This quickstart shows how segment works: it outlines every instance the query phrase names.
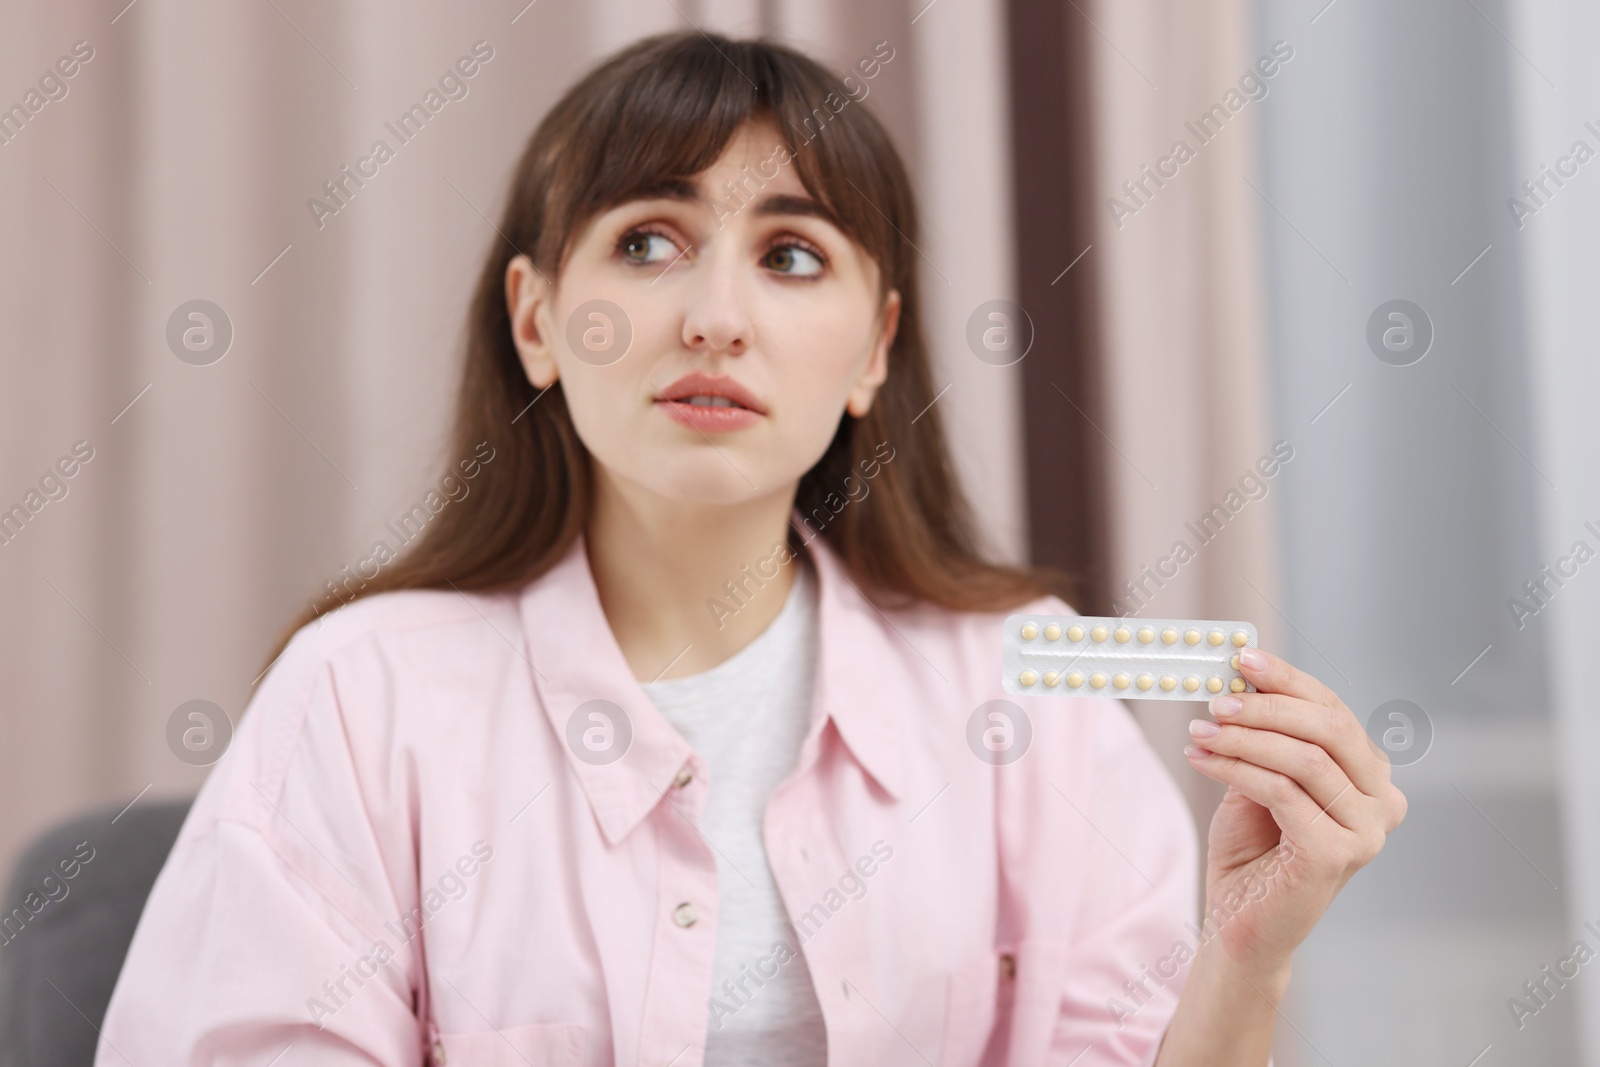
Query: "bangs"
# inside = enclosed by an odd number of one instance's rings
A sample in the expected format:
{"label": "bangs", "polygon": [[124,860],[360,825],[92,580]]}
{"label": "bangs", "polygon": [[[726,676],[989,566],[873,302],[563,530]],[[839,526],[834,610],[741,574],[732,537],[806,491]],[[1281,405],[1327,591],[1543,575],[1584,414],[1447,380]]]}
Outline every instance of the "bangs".
{"label": "bangs", "polygon": [[[543,205],[524,205],[542,216],[538,232],[522,235],[521,247],[537,250],[536,262],[557,274],[574,240],[591,218],[626,202],[655,195],[670,184],[691,179],[712,165],[740,131],[752,123],[768,123],[778,132],[770,150],[774,162],[794,167],[800,183],[821,208],[824,218],[865,249],[878,264],[885,292],[900,276],[896,236],[915,240],[911,205],[895,194],[906,182],[888,135],[871,113],[852,99],[842,80],[773,43],[724,40],[722,48],[701,36],[670,35],[642,40],[596,69],[551,111],[546,127],[566,134],[545,141],[547,197]],[[763,186],[775,173],[764,162],[765,178],[748,168],[744,192]]]}

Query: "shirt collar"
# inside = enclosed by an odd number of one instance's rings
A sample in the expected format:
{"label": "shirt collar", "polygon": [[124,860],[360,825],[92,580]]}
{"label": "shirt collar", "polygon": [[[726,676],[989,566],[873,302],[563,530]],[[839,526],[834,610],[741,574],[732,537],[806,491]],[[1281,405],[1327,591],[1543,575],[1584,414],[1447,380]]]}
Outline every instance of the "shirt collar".
{"label": "shirt collar", "polygon": [[[897,683],[896,671],[905,653],[885,614],[869,601],[850,576],[843,561],[820,534],[812,534],[804,543],[818,575],[819,660],[815,699],[822,712],[832,720],[848,751],[892,799],[899,799],[903,790],[903,750],[900,734],[906,687]],[[805,532],[797,511],[793,526]]]}
{"label": "shirt collar", "polygon": [[[659,803],[694,750],[659,712],[633,675],[605,617],[589,565],[582,533],[553,568],[523,588],[519,604],[533,680],[545,713],[610,843],[619,842]],[[831,720],[849,752],[893,800],[901,795],[900,693],[893,684],[893,666],[899,659],[882,616],[850,578],[841,560],[820,536],[812,535],[805,548],[817,572],[819,654],[812,728],[819,713]],[[609,724],[611,744],[625,748],[607,763],[604,745],[594,750],[583,744],[586,730],[600,730],[592,739],[603,742]],[[591,701],[607,702],[580,710]]]}

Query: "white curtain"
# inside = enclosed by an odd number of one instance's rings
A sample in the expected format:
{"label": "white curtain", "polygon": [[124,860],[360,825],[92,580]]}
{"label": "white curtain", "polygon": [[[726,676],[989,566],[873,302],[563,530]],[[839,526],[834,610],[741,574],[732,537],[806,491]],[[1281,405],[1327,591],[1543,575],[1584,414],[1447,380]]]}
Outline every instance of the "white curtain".
{"label": "white curtain", "polygon": [[[1408,796],[1409,814],[1376,861],[1357,875],[1297,955],[1294,991],[1279,1046],[1298,1063],[1576,1063],[1575,1006],[1587,974],[1521,1027],[1507,1006],[1584,934],[1562,914],[1584,900],[1562,868],[1560,783],[1582,755],[1554,737],[1548,653],[1564,640],[1560,619],[1544,613],[1519,630],[1506,602],[1582,533],[1567,521],[1540,522],[1541,492],[1582,510],[1585,454],[1573,439],[1544,455],[1553,410],[1530,389],[1527,326],[1544,318],[1523,297],[1552,283],[1572,301],[1555,324],[1592,305],[1582,274],[1526,276],[1535,226],[1518,232],[1504,206],[1521,181],[1581,136],[1585,25],[1571,10],[1554,20],[1561,46],[1530,38],[1499,3],[1374,5],[1321,0],[1305,7],[1259,4],[1257,53],[1284,39],[1296,51],[1261,107],[1261,194],[1273,404],[1298,452],[1279,494],[1289,643],[1336,684],[1362,720],[1383,722],[1391,701],[1405,700],[1422,748],[1395,755],[1394,780]],[[1561,133],[1523,151],[1523,110],[1510,107],[1511,89],[1525,80],[1539,85],[1533,107]],[[1582,240],[1582,189],[1572,182],[1537,224]],[[1381,340],[1394,301],[1403,300],[1426,349],[1396,353]],[[1583,605],[1585,575],[1559,592],[1554,611]],[[1582,376],[1564,374],[1561,405],[1586,401]],[[1581,408],[1570,407],[1562,426],[1578,428]]]}
{"label": "white curtain", "polygon": [[[1517,250],[1524,262],[1537,462],[1552,484],[1540,483],[1541,541],[1557,574],[1578,572],[1560,585],[1547,584],[1547,605],[1529,625],[1546,644],[1559,759],[1566,867],[1561,911],[1571,938],[1600,951],[1593,927],[1600,927],[1600,782],[1590,754],[1600,750],[1600,696],[1594,684],[1595,649],[1600,648],[1600,572],[1600,564],[1576,562],[1576,541],[1600,553],[1600,426],[1594,414],[1600,391],[1600,362],[1595,355],[1595,305],[1600,286],[1600,181],[1592,158],[1579,168],[1573,160],[1577,140],[1600,154],[1600,72],[1593,63],[1592,44],[1600,38],[1600,9],[1574,0],[1524,0],[1510,5],[1509,34],[1527,57],[1511,65],[1517,128],[1516,158],[1520,180],[1541,179],[1547,167],[1579,172],[1559,186],[1547,180],[1533,198],[1520,188],[1507,191],[1509,226],[1523,245]],[[1552,993],[1574,999],[1583,1065],[1600,1067],[1600,982],[1580,980]]]}

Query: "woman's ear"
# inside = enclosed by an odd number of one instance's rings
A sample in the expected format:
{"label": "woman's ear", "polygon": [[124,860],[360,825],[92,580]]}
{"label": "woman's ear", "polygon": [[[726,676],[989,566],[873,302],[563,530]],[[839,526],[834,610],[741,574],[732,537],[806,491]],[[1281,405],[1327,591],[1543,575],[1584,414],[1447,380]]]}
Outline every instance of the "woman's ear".
{"label": "woman's ear", "polygon": [[896,335],[901,307],[901,297],[898,290],[891,290],[886,299],[881,319],[881,329],[865,367],[852,388],[847,399],[847,411],[856,418],[864,417],[870,409],[878,389],[886,379],[888,368],[888,355]]}
{"label": "woman's ear", "polygon": [[506,299],[513,340],[526,375],[531,384],[541,390],[549,387],[559,375],[554,353],[551,303],[553,296],[549,282],[534,266],[527,254],[519,254],[508,263],[505,277]]}

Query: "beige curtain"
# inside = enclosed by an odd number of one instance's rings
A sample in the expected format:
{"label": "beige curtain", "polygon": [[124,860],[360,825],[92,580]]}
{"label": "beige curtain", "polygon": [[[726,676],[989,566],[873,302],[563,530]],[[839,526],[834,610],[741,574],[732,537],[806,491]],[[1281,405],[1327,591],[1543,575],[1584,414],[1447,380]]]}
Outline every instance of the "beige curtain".
{"label": "beige curtain", "polygon": [[[207,772],[178,760],[167,744],[168,718],[187,700],[210,699],[238,720],[274,635],[320,585],[355,564],[428,489],[439,467],[464,305],[513,161],[542,112],[594,59],[643,34],[692,25],[736,35],[770,31],[842,70],[886,40],[896,51],[867,97],[894,132],[921,194],[928,325],[956,461],[996,555],[1025,554],[1020,373],[977,361],[964,345],[965,319],[980,302],[1014,295],[1010,157],[1003,4],[996,0],[862,4],[831,0],[605,0],[396,10],[381,4],[142,2],[109,8],[78,2],[8,7],[0,16],[0,107],[18,103],[64,58],[92,51],[0,145],[5,243],[0,252],[0,507],[42,502],[0,550],[0,806],[0,868],[45,824],[87,806],[194,792]],[[1114,588],[1152,566],[1271,449],[1262,366],[1249,105],[1120,227],[1107,209],[1090,255],[1103,280],[1107,437],[1113,442]],[[1097,171],[1107,199],[1159,157],[1255,61],[1243,0],[1192,9],[1176,4],[1082,5],[1093,28]],[[1270,645],[1279,631],[1270,497],[1250,503],[1152,599],[1144,614],[1236,616],[1256,620]],[[358,188],[344,174],[478,42],[492,51],[453,99]],[[167,338],[170,319],[196,299],[218,306],[233,332],[226,354],[205,366],[179,359]],[[1161,704],[1140,715],[1204,816],[1213,798],[1181,764],[1184,716]],[[80,441],[93,455],[73,471],[28,498]],[[340,179],[349,195],[335,213],[307,206]]]}
{"label": "beige curtain", "polygon": [[[1120,606],[1145,616],[1237,618],[1256,622],[1264,647],[1278,648],[1285,627],[1274,546],[1275,485],[1293,461],[1272,468],[1274,440],[1298,444],[1293,426],[1274,435],[1266,380],[1258,217],[1267,208],[1255,190],[1255,137],[1260,103],[1238,89],[1242,76],[1253,71],[1270,95],[1273,81],[1254,67],[1262,52],[1252,39],[1252,6],[1245,0],[1219,0],[1201,5],[1167,2],[1116,3],[1106,0],[1081,7],[1080,16],[1090,21],[1095,107],[1098,237],[1092,250],[1102,277],[1106,425],[1100,427],[1113,444],[1110,472],[1114,566],[1112,590]],[[1141,722],[1187,791],[1203,832],[1221,790],[1189,769],[1181,754],[1192,707],[1150,703],[1137,706]],[[1174,157],[1179,140],[1195,153],[1181,164]]]}
{"label": "beige curtain", "polygon": [[[404,6],[276,0],[221,5],[193,0],[139,0],[128,7],[76,1],[0,10],[0,106],[22,103],[28,116],[0,146],[0,324],[0,507],[41,502],[0,553],[0,870],[46,824],[83,808],[194,792],[207,771],[179,760],[167,744],[168,719],[187,700],[212,700],[237,722],[274,635],[322,584],[356,563],[427,490],[444,462],[443,436],[465,303],[514,159],[543,111],[594,59],[643,34],[693,25],[740,35],[768,29],[844,69],[886,39],[896,52],[867,97],[892,128],[922,193],[929,323],[958,461],[998,554],[1024,552],[1016,381],[973,359],[962,341],[967,312],[1012,284],[1001,8],[997,1],[863,4],[829,0],[628,0]],[[478,41],[481,58],[429,123],[373,172],[359,161]],[[81,41],[92,56],[49,80],[35,112],[25,94]],[[93,454],[67,477],[49,472],[81,442]],[[334,181],[347,192],[336,212],[308,207]],[[208,300],[211,342],[186,305]],[[233,334],[222,358],[199,366],[218,351],[224,320]],[[372,174],[357,187],[345,166]],[[178,311],[177,349],[166,336]]]}

